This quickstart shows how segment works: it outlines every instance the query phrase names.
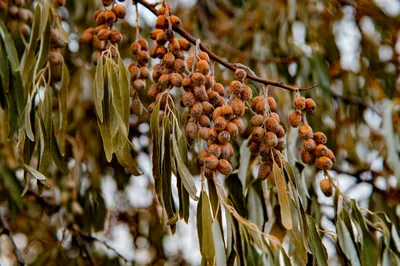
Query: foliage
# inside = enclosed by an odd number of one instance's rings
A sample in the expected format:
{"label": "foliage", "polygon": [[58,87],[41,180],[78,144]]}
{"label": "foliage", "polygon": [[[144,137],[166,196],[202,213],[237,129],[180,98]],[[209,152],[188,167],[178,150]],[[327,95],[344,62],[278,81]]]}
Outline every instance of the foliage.
{"label": "foliage", "polygon": [[[114,2],[43,0],[38,1],[0,0],[0,221],[3,245],[2,258],[5,262],[38,265],[112,265],[129,264],[152,265],[200,263],[204,265],[400,265],[399,211],[400,183],[400,144],[399,34],[400,14],[393,15],[372,1],[197,1],[192,8],[166,1],[154,4],[141,0]],[[169,254],[165,242],[169,237],[184,239],[181,229],[184,223],[196,230],[198,238],[190,251],[182,244],[177,254]],[[353,27],[352,62],[347,64],[343,36],[348,27]],[[132,250],[125,251],[122,245],[111,245],[109,239],[121,227]],[[152,196],[148,203],[140,205],[138,201],[146,190]],[[26,241],[24,247],[14,240],[22,235]],[[145,180],[145,185],[138,188],[136,180]],[[142,251],[148,256],[135,256]],[[113,194],[110,184],[117,186]],[[200,252],[201,261],[194,260]]]}

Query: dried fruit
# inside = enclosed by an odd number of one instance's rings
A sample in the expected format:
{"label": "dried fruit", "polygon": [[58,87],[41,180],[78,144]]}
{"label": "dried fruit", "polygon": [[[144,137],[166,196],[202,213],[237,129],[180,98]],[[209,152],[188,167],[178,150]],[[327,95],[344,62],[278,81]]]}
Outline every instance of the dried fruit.
{"label": "dried fruit", "polygon": [[312,128],[308,125],[306,124],[302,124],[304,125],[300,126],[299,131],[299,135],[304,139],[308,139],[313,138],[313,132]]}
{"label": "dried fruit", "polygon": [[306,105],[306,99],[303,97],[299,97],[294,100],[294,106],[296,110],[301,110],[305,109]]}
{"label": "dried fruit", "polygon": [[309,165],[313,165],[315,163],[315,159],[316,159],[313,153],[311,153],[308,151],[304,149],[301,152],[301,158],[303,162],[304,163]]}
{"label": "dried fruit", "polygon": [[316,162],[317,163],[317,167],[322,170],[330,170],[332,168],[333,164],[333,162],[328,157],[324,156],[320,157],[319,157]]}
{"label": "dried fruit", "polygon": [[314,101],[315,100],[310,99],[312,98],[307,98],[305,102],[306,103],[306,107],[305,110],[309,113],[314,113],[316,110],[316,105]]}
{"label": "dried fruit", "polygon": [[212,155],[207,157],[206,157],[204,161],[204,166],[209,169],[216,169],[219,163],[219,162],[218,158]]}
{"label": "dried fruit", "polygon": [[321,179],[320,186],[321,190],[326,197],[331,197],[333,194],[333,186],[331,180],[327,179],[323,179],[322,181]]}
{"label": "dried fruit", "polygon": [[297,127],[301,125],[302,121],[302,116],[300,112],[298,111],[294,111],[290,113],[289,118],[289,123],[291,126],[296,128]]}
{"label": "dried fruit", "polygon": [[228,175],[233,171],[233,169],[230,163],[225,159],[220,159],[218,164],[217,169],[220,173],[227,176]]}
{"label": "dried fruit", "polygon": [[118,18],[123,19],[125,17],[126,13],[126,7],[122,5],[115,5],[113,9],[117,17]]}
{"label": "dried fruit", "polygon": [[262,163],[259,168],[258,173],[258,179],[263,180],[267,179],[270,175],[272,173],[272,169],[273,169],[271,164],[267,163]]}
{"label": "dried fruit", "polygon": [[316,156],[319,157],[326,156],[328,152],[328,148],[323,144],[318,144],[315,149],[315,151],[314,151]]}
{"label": "dried fruit", "polygon": [[314,136],[313,137],[314,141],[315,139],[316,144],[325,144],[327,143],[327,139],[326,135],[322,132],[315,132]]}

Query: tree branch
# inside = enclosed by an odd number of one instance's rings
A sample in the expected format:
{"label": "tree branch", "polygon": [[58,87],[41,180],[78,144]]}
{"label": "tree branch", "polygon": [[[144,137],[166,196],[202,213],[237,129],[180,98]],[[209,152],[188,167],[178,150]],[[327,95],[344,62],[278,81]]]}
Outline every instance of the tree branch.
{"label": "tree branch", "polygon": [[[293,92],[302,91],[306,91],[316,86],[304,88],[304,87],[301,88],[293,86],[288,85],[281,82],[276,81],[267,79],[263,79],[255,75],[247,73],[247,78],[263,84],[277,87],[288,90]],[[211,59],[219,63],[229,69],[233,71],[237,70],[239,68],[233,63],[231,63],[223,59],[214,53],[204,45],[200,42],[199,46],[201,50],[207,53]],[[173,27],[174,31],[176,32],[193,44],[196,44],[197,39],[189,33],[180,27]],[[156,8],[151,4],[144,0],[132,0],[135,4],[139,3],[145,7],[149,10],[155,15],[157,15]]]}
{"label": "tree branch", "polygon": [[79,244],[84,251],[86,255],[88,260],[92,266],[97,266],[97,264],[93,256],[88,242],[84,240],[80,231],[77,225],[75,224],[73,224],[69,227],[75,234]]}
{"label": "tree branch", "polygon": [[18,249],[13,237],[10,231],[9,226],[7,221],[1,213],[0,215],[0,223],[1,223],[3,227],[3,231],[0,233],[3,233],[7,235],[10,239],[12,243],[15,250],[15,254],[17,259],[18,265],[25,265],[24,261],[22,257],[19,249]]}

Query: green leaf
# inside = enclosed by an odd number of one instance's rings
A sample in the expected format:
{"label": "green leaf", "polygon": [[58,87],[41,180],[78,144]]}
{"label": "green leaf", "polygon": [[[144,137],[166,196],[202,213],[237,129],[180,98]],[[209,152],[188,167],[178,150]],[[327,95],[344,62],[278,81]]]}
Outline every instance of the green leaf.
{"label": "green leaf", "polygon": [[123,109],[122,118],[129,133],[129,126],[130,106],[130,90],[129,81],[126,68],[121,58],[119,56],[118,60],[119,74],[119,86],[120,88],[122,111]]}
{"label": "green leaf", "polygon": [[103,107],[102,103],[104,99],[104,82],[103,61],[103,57],[100,57],[97,63],[95,75],[94,94],[94,101],[97,115],[99,118],[100,122],[103,122]]}
{"label": "green leaf", "polygon": [[195,185],[193,176],[190,173],[186,165],[183,163],[182,158],[180,154],[176,139],[175,138],[175,134],[173,134],[173,142],[172,140],[173,146],[173,153],[176,159],[178,166],[178,170],[182,179],[182,184],[183,182],[185,188],[193,200],[198,200],[198,197],[196,196],[197,190]]}
{"label": "green leaf", "polygon": [[110,98],[109,91],[105,89],[104,94],[104,99],[105,97],[104,106],[104,120],[102,123],[98,118],[98,123],[103,142],[103,146],[105,151],[107,161],[111,163],[113,152],[114,154],[114,148],[112,135],[111,130],[112,124],[110,111],[111,111],[112,106],[110,106]]}
{"label": "green leaf", "polygon": [[57,146],[57,141],[55,136],[56,135],[52,134],[51,139],[52,143],[51,144],[51,151],[52,157],[59,170],[65,175],[67,175],[69,172],[68,166],[64,160],[63,160],[58,144]]}
{"label": "green leaf", "polygon": [[[2,87],[6,95],[9,92],[10,80],[9,81],[10,75],[8,60],[0,60],[0,76],[1,84],[3,85]],[[0,58],[5,58],[7,57],[7,53],[3,43],[4,42],[0,40]]]}
{"label": "green leaf", "polygon": [[225,181],[229,192],[229,196],[228,197],[232,202],[233,203],[235,208],[239,214],[243,217],[247,217],[247,209],[245,203],[245,199],[244,197],[242,184],[240,180],[239,179],[238,174],[232,174],[227,177]]}
{"label": "green leaf", "polygon": [[29,139],[33,142],[34,142],[34,134],[32,129],[31,120],[31,114],[32,102],[34,98],[35,94],[34,94],[31,96],[28,95],[28,102],[25,108],[24,113],[24,119],[26,134]]}
{"label": "green leaf", "polygon": [[[358,256],[357,250],[354,242],[349,230],[346,225],[344,221],[344,218],[341,216],[345,215],[342,213],[338,219],[336,221],[336,227],[338,242],[340,247],[342,251],[345,255],[347,259],[351,262],[351,265],[356,266],[361,265]],[[344,210],[343,210],[343,212],[348,212]]]}
{"label": "green leaf", "polygon": [[249,140],[247,139],[245,140],[244,140],[240,147],[240,164],[239,169],[238,176],[242,184],[243,192],[244,193],[245,188],[246,188],[249,181],[249,178],[251,174],[251,171],[249,171],[251,153],[248,144]]}
{"label": "green leaf", "polygon": [[164,207],[168,217],[168,225],[178,221],[178,216],[174,212],[174,208],[172,199],[171,180],[172,173],[171,164],[172,150],[171,152],[170,138],[171,134],[169,117],[164,118],[165,123],[164,130],[164,139],[165,151],[167,155],[164,158],[162,162],[162,169],[161,173],[162,179],[162,188]]}
{"label": "green leaf", "polygon": [[65,62],[63,62],[62,67],[62,77],[60,89],[58,96],[60,112],[60,118],[59,134],[58,143],[61,154],[64,155],[65,153],[65,141],[67,128],[68,118],[67,100],[68,94],[69,81],[70,77],[69,76],[69,72]]}
{"label": "green leaf", "polygon": [[41,17],[39,27],[39,36],[37,39],[38,42],[40,39],[40,35],[41,37],[43,33],[45,29],[45,28],[48,24],[49,11],[50,7],[49,4],[49,0],[44,0],[43,2],[43,6],[41,10]]}
{"label": "green leaf", "polygon": [[[178,169],[176,172],[177,184],[177,186],[179,198],[179,204],[180,208],[179,211],[180,218],[185,220],[186,224],[188,224],[190,212],[190,200],[189,195],[184,186],[182,182],[182,179],[180,175]],[[175,159],[176,170],[177,168],[177,163]]]}
{"label": "green leaf", "polygon": [[133,158],[131,152],[131,146],[127,144],[122,148],[121,148],[116,151],[116,155],[119,162],[123,167],[128,168],[132,175],[137,176],[143,175],[142,174],[139,170],[137,164]]}
{"label": "green leaf", "polygon": [[152,151],[152,170],[153,178],[157,181],[160,177],[160,163],[161,163],[159,150],[160,148],[159,124],[159,114],[160,107],[158,103],[157,103],[151,115],[150,122],[150,128],[152,135],[152,140],[153,144]]}
{"label": "green leaf", "polygon": [[201,194],[202,200],[202,222],[201,220],[202,226],[202,233],[203,251],[203,255],[210,264],[213,264],[214,260],[215,253],[214,246],[213,235],[211,228],[213,223],[212,214],[210,206],[210,203],[206,192],[203,191]]}
{"label": "green leaf", "polygon": [[197,205],[196,216],[196,221],[197,231],[199,243],[200,253],[203,254],[203,245],[204,247],[203,240],[203,236],[202,215],[202,211],[203,199],[202,194],[200,194],[200,198]]}
{"label": "green leaf", "polygon": [[7,194],[9,195],[9,197],[17,206],[20,210],[23,206],[23,200],[20,195],[21,195],[22,189],[19,181],[13,172],[7,167],[3,164],[0,164],[0,179],[1,179]]}
{"label": "green leaf", "polygon": [[211,228],[213,239],[214,244],[215,246],[215,250],[216,266],[226,266],[226,261],[225,246],[223,237],[220,228],[218,221],[217,222],[216,218],[212,224]]}
{"label": "green leaf", "polygon": [[328,260],[327,252],[325,247],[322,242],[321,238],[318,233],[314,218],[312,216],[308,215],[306,217],[307,220],[307,224],[309,231],[310,247],[312,251],[312,253],[315,257],[316,261],[315,265],[324,266],[328,266],[327,260]]}
{"label": "green leaf", "polygon": [[[19,64],[18,55],[13,41],[12,38],[8,32],[6,27],[2,20],[1,22],[0,20],[0,36],[2,37],[7,55],[8,58],[11,65],[11,67],[14,72],[18,71],[19,67]],[[1,59],[4,60],[4,58]]]}
{"label": "green leaf", "polygon": [[276,187],[278,191],[278,196],[280,208],[282,223],[282,224],[285,228],[289,230],[292,229],[292,220],[289,202],[287,192],[287,187],[284,179],[282,174],[282,170],[279,167],[275,161],[274,161],[273,165],[273,169]]}
{"label": "green leaf", "polygon": [[41,173],[35,169],[28,165],[24,163],[24,167],[32,176],[38,180],[45,181],[46,179],[46,177]]}
{"label": "green leaf", "polygon": [[59,35],[63,42],[66,43],[70,43],[70,40],[68,34],[62,26],[62,24],[60,18],[57,18],[56,21],[56,25],[59,31]]}

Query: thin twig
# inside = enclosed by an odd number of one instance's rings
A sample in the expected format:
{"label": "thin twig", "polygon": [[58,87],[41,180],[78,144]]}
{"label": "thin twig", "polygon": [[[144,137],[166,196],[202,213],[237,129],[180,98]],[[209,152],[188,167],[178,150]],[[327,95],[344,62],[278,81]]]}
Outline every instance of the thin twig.
{"label": "thin twig", "polygon": [[6,234],[10,239],[12,243],[15,250],[16,260],[17,258],[18,265],[25,265],[24,261],[21,255],[20,251],[17,246],[11,233],[9,227],[7,220],[4,218],[3,214],[0,214],[0,223],[1,223],[3,227],[3,232],[2,230],[1,234]]}
{"label": "thin twig", "polygon": [[[282,82],[267,79],[263,79],[255,75],[249,74],[248,73],[247,78],[266,85],[269,85],[296,92],[299,91],[305,91],[310,89],[314,87],[311,87],[303,88],[288,85]],[[214,53],[204,45],[201,42],[199,45],[202,51],[206,52],[212,60],[216,61],[230,70],[234,71],[238,69],[234,64],[227,61],[223,59]],[[173,27],[174,31],[176,32],[193,44],[196,44],[197,39],[189,33],[180,27]],[[155,15],[157,15],[156,8],[151,4],[144,0],[133,0],[134,3],[139,3],[145,7],[149,10]]]}
{"label": "thin twig", "polygon": [[370,109],[380,116],[382,117],[382,116],[378,110],[372,105],[364,102],[362,99],[355,96],[345,97],[347,96],[342,96],[332,91],[330,91],[331,96],[336,99],[348,104],[358,105],[367,109]]}
{"label": "thin twig", "polygon": [[98,242],[102,244],[108,249],[112,251],[121,259],[125,261],[125,263],[133,263],[134,261],[126,258],[114,248],[109,245],[108,243],[103,240],[99,239],[98,238],[91,235],[85,234],[81,232],[79,232],[82,238],[86,239],[89,241],[94,241]]}
{"label": "thin twig", "polygon": [[78,226],[75,224],[73,224],[68,228],[74,232],[78,241],[78,243],[81,247],[85,253],[90,264],[90,265],[95,266],[97,266],[97,264],[93,256],[88,242],[83,239],[82,235],[79,230]]}

